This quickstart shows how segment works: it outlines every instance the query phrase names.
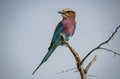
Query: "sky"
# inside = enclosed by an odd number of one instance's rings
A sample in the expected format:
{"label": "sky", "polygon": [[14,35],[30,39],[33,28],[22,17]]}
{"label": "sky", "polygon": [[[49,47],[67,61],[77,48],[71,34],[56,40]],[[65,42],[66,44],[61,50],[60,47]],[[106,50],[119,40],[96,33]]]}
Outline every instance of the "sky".
{"label": "sky", "polygon": [[[63,9],[66,8],[72,8],[76,13],[76,30],[74,36],[70,38],[70,43],[74,49],[78,52],[81,58],[82,58],[91,50],[101,43],[108,39],[109,37],[118,25],[120,25],[120,0],[63,0],[10,0],[0,0],[0,79],[80,79],[80,75],[79,72],[77,72],[71,71],[60,74],[55,74],[57,73],[67,69],[74,68],[76,67],[75,62],[75,60],[73,56],[68,48],[64,46],[59,46],[50,57],[47,62],[46,61],[33,76],[32,73],[34,70],[39,64],[46,53],[52,38],[53,33],[56,26],[62,19],[61,15],[57,13],[58,11]],[[117,56],[113,57],[114,55],[113,53],[101,50],[97,50],[85,61],[84,66],[86,66],[90,61],[97,53],[98,57],[96,61],[92,66],[88,72],[88,75],[93,75],[97,77],[92,77],[88,76],[88,79],[119,79],[120,77],[120,56]],[[120,53],[120,28],[114,37],[109,43],[103,46],[104,47],[111,49],[119,53]]]}

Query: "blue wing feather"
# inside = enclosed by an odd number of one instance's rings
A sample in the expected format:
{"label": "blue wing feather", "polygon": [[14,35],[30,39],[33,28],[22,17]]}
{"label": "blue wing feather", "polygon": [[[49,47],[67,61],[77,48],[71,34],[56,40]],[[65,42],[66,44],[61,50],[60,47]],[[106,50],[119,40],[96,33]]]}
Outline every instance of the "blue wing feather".
{"label": "blue wing feather", "polygon": [[53,44],[54,42],[55,44],[56,38],[58,38],[58,37],[62,31],[63,29],[62,23],[60,22],[57,26],[54,32],[50,46],[48,49],[50,49],[50,48]]}

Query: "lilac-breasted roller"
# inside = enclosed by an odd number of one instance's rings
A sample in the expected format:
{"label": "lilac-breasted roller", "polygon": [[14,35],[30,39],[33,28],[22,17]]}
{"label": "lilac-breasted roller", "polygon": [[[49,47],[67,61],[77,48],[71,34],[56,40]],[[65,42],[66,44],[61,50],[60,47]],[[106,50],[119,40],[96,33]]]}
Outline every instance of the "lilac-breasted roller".
{"label": "lilac-breasted roller", "polygon": [[58,12],[59,13],[62,15],[63,19],[62,20],[57,26],[54,32],[52,40],[49,49],[48,47],[48,52],[47,53],[40,64],[39,65],[34,71],[32,74],[34,74],[38,69],[51,55],[56,48],[61,45],[64,45],[63,41],[60,35],[61,34],[63,34],[66,40],[68,41],[69,40],[69,36],[70,37],[74,34],[76,26],[76,24],[75,19],[76,15],[75,11],[69,8],[66,8]]}

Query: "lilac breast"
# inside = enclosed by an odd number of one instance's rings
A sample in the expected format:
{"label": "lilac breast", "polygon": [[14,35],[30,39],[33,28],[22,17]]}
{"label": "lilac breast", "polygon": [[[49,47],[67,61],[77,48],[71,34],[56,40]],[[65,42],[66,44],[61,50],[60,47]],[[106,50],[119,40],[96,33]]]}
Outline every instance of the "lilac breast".
{"label": "lilac breast", "polygon": [[70,36],[74,33],[75,27],[75,20],[73,19],[63,19],[62,23],[63,27],[63,32],[69,36]]}

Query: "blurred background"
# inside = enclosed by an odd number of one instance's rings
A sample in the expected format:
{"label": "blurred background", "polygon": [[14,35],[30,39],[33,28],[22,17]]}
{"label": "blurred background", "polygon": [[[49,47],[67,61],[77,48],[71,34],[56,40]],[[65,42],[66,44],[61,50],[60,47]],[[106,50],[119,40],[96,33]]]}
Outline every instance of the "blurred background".
{"label": "blurred background", "polygon": [[[64,70],[65,70],[76,67],[75,62],[75,60],[73,56],[67,47],[61,46],[58,47],[54,52],[47,62],[46,61],[33,76],[32,73],[34,70],[39,64],[43,58],[46,53],[52,38],[53,33],[56,26],[62,19],[61,15],[56,12],[65,8],[71,8],[75,10],[77,15],[76,16],[76,20],[77,24],[76,27],[76,31],[73,37],[69,41],[73,47],[77,52],[79,52],[80,57],[82,58],[92,49],[102,42],[108,39],[118,25],[120,25],[120,0],[67,0],[61,1],[63,0],[0,0],[0,79],[80,79],[80,77],[79,72],[75,72],[73,71],[67,72],[60,74],[55,74]],[[86,66],[89,61],[93,58],[95,54],[98,54],[98,58],[97,60],[92,66],[88,72],[88,75],[94,75],[97,77],[88,77],[88,79],[119,79],[120,77],[120,57],[118,56],[113,57],[114,55],[113,53],[101,50],[97,50],[99,51],[96,51],[88,58],[84,64]],[[104,47],[111,49],[119,53],[120,53],[120,28],[114,37],[109,43],[103,46]]]}

